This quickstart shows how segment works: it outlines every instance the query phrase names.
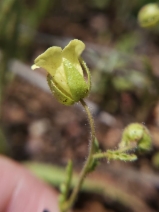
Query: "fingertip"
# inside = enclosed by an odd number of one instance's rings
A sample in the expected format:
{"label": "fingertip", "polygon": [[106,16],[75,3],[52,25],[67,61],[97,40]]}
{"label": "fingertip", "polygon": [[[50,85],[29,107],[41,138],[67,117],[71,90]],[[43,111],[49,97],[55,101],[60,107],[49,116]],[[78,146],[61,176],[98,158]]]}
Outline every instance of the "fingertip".
{"label": "fingertip", "polygon": [[0,202],[0,211],[9,212],[34,212],[32,211],[38,212],[42,212],[46,211],[53,212],[59,212],[58,206],[57,193],[52,189],[44,183],[42,182],[38,179],[31,173],[22,166],[15,162],[7,158],[0,156],[0,168],[1,172],[0,177],[0,197],[1,195]]}

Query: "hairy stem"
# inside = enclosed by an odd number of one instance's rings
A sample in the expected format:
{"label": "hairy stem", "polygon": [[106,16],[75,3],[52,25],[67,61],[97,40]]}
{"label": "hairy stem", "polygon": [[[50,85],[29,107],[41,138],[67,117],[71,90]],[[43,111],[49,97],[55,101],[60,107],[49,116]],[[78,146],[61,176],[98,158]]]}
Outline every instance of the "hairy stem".
{"label": "hairy stem", "polygon": [[85,103],[83,99],[80,101],[85,110],[88,117],[88,121],[89,121],[91,133],[91,138],[89,146],[89,153],[87,159],[83,168],[80,174],[78,182],[73,191],[68,201],[63,205],[62,210],[63,212],[67,212],[73,205],[75,202],[79,191],[83,183],[85,176],[86,178],[88,168],[93,156],[94,147],[95,133],[94,121],[89,109],[86,103]]}
{"label": "hairy stem", "polygon": [[[130,146],[132,145],[125,147],[115,150],[114,149],[114,153],[124,153],[135,149],[137,147],[135,146]],[[109,158],[110,153],[108,152],[110,151],[106,151],[106,152],[95,153],[93,156],[94,159]]]}

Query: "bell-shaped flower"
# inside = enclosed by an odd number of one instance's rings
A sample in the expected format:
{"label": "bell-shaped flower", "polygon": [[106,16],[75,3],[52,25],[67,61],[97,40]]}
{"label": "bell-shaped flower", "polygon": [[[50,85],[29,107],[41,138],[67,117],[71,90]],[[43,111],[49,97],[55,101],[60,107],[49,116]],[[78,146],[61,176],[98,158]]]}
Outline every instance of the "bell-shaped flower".
{"label": "bell-shaped flower", "polygon": [[[76,39],[70,42],[63,50],[59,47],[54,46],[49,48],[43,53],[36,58],[34,62],[35,63],[32,67],[33,70],[37,68],[44,68],[48,73],[47,80],[50,88],[52,92],[59,102],[65,105],[71,105],[79,101],[88,95],[90,88],[91,84],[90,79],[90,73],[85,63],[80,56],[85,48],[85,44],[81,41]],[[87,76],[85,80],[84,74],[85,70]]]}

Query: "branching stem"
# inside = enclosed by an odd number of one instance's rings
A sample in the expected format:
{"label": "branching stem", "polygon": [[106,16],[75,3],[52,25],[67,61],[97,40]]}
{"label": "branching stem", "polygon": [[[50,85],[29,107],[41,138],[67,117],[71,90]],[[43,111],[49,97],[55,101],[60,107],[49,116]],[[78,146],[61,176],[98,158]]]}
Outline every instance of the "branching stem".
{"label": "branching stem", "polygon": [[80,101],[85,110],[88,117],[88,119],[90,126],[91,134],[91,138],[89,146],[89,153],[87,159],[83,168],[80,174],[78,182],[73,191],[68,201],[64,203],[63,207],[62,208],[62,212],[66,212],[72,207],[75,202],[79,191],[83,183],[85,176],[86,178],[88,168],[93,156],[94,151],[94,147],[95,133],[94,121],[91,113],[87,105],[83,99]]}
{"label": "branching stem", "polygon": [[[131,146],[125,146],[127,147],[120,148],[116,150],[114,150],[114,153],[123,153],[128,152],[135,149],[136,147],[137,146],[133,146],[129,145]],[[93,156],[94,159],[109,158],[110,153],[109,150],[105,152],[95,153]]]}

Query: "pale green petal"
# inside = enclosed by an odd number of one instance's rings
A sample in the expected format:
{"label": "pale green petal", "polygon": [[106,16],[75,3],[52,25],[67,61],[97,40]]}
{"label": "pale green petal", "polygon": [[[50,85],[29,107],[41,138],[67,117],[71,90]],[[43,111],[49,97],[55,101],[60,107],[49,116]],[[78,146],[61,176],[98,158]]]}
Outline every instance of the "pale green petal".
{"label": "pale green petal", "polygon": [[73,40],[63,49],[62,53],[62,57],[63,57],[70,61],[71,64],[72,62],[72,65],[76,67],[76,68],[81,74],[82,76],[83,74],[83,72],[78,59],[81,54],[85,48],[85,44],[81,41],[76,39],[74,40]]}
{"label": "pale green petal", "polygon": [[57,100],[61,103],[68,106],[69,105],[71,105],[75,103],[75,101],[68,96],[67,95],[67,94],[60,90],[55,84],[52,79],[52,77],[49,73],[47,77],[48,84],[49,86],[51,91]]}
{"label": "pale green petal", "polygon": [[63,91],[65,93],[69,93],[67,94],[71,97],[72,96],[70,90],[68,86],[67,80],[66,78],[64,69],[63,64],[62,64],[60,68],[58,68],[55,75],[54,76],[53,81],[57,84],[58,88],[59,89]]}
{"label": "pale green petal", "polygon": [[62,61],[62,49],[59,47],[51,47],[49,48],[42,54],[37,57],[34,62],[36,64],[32,67],[34,68],[35,67],[41,67],[43,68],[49,73],[53,76],[55,75],[56,71],[59,71],[57,70],[61,69]]}
{"label": "pale green petal", "polygon": [[[48,49],[44,52],[44,53],[40,55],[35,59],[35,63],[32,67],[33,70],[40,67],[44,68],[53,78],[54,76],[54,80],[58,86],[58,88],[64,91],[64,90],[68,93],[70,93],[70,90],[67,84],[66,77],[65,75],[63,66],[62,61],[62,49],[59,47],[52,47]],[[71,97],[71,94],[70,95]]]}
{"label": "pale green petal", "polygon": [[31,66],[31,69],[34,70],[38,68],[40,68],[40,67],[34,64],[34,65]]}

